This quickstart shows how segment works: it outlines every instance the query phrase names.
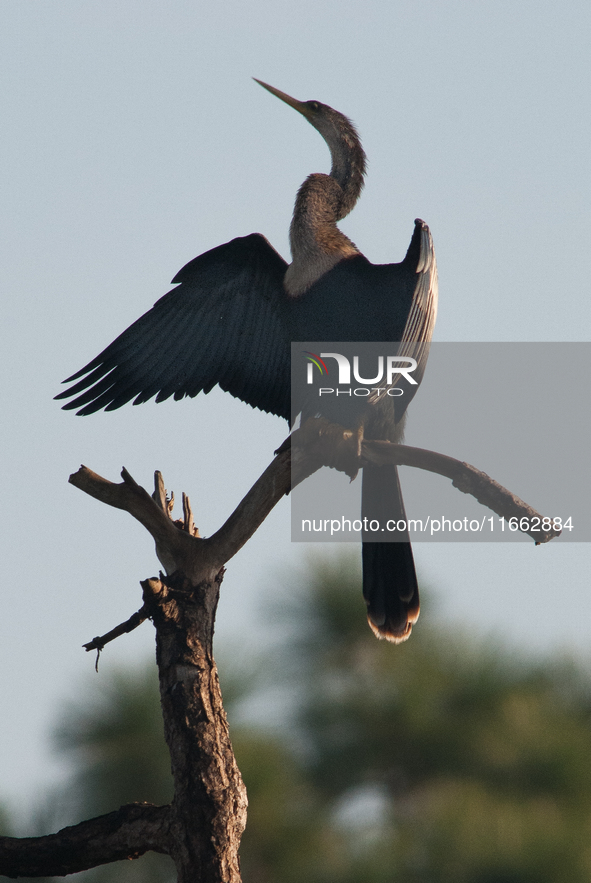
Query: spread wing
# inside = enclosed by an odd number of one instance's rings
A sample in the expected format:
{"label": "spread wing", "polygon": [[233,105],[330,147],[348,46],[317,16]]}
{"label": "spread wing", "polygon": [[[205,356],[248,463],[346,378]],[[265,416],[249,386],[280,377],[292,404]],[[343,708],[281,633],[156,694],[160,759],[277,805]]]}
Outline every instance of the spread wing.
{"label": "spread wing", "polygon": [[254,407],[288,418],[290,409],[290,389],[289,336],[285,328],[283,279],[287,264],[262,235],[250,234],[215,248],[192,260],[172,279],[178,286],[163,297],[91,362],[64,382],[79,381],[58,395],[57,400],[77,396],[65,405],[65,409],[79,409],[77,414],[86,415],[102,409],[115,410],[131,400],[138,405],[155,396],[158,403],[172,396],[177,399],[210,391],[216,384]]}

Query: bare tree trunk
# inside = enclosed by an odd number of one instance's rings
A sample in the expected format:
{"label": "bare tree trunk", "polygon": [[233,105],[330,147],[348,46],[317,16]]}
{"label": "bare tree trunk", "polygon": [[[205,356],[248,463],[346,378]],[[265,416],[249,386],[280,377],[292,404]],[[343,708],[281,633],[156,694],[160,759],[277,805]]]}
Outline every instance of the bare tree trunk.
{"label": "bare tree trunk", "polygon": [[170,854],[176,865],[179,883],[240,883],[238,851],[246,820],[247,796],[233,753],[212,648],[213,628],[222,574],[212,582],[193,585],[179,573],[172,578],[143,582],[144,594],[153,598],[152,614],[157,634],[157,656],[166,741],[170,752],[174,785],[174,797],[171,807],[169,836]]}

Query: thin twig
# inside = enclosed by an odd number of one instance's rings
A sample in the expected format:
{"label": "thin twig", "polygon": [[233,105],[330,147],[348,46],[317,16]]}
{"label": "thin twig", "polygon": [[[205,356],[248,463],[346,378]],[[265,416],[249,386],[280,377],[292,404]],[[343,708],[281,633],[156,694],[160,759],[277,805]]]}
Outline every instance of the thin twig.
{"label": "thin twig", "polygon": [[97,655],[95,665],[95,669],[98,673],[98,665],[100,654],[106,644],[112,641],[122,635],[130,632],[143,623],[150,615],[145,604],[126,621],[117,626],[104,635],[95,637],[89,642],[82,645],[88,652],[97,649]]}

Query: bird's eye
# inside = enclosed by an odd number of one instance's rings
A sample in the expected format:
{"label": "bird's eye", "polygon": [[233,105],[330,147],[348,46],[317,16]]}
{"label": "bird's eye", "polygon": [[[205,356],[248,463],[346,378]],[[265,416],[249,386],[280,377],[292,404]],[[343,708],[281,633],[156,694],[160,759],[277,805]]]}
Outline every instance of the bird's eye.
{"label": "bird's eye", "polygon": [[311,110],[315,111],[319,111],[320,109],[320,103],[316,101],[309,101],[307,103]]}

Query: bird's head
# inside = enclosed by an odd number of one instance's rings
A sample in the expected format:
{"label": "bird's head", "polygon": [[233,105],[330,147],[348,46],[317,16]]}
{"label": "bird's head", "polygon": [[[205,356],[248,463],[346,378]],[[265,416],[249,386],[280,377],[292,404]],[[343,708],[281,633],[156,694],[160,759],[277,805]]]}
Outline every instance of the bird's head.
{"label": "bird's head", "polygon": [[331,176],[337,180],[346,195],[343,216],[352,208],[362,188],[366,165],[366,158],[356,128],[346,116],[327,105],[315,100],[303,101],[298,100],[260,80],[252,78],[264,88],[303,115],[314,128],[320,133],[330,149],[332,162]]}

